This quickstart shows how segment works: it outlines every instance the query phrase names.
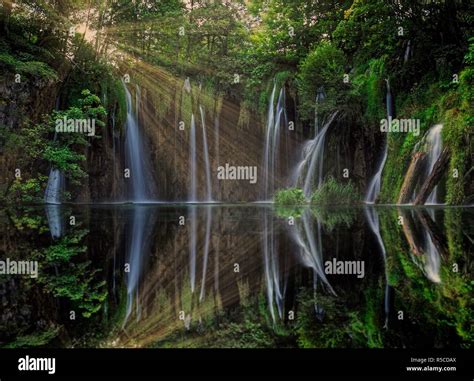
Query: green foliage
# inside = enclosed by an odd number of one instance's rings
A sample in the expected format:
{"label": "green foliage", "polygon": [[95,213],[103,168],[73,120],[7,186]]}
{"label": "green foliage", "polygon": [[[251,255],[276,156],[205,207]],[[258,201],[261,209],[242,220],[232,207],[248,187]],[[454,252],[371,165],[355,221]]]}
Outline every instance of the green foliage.
{"label": "green foliage", "polygon": [[106,282],[97,280],[97,274],[99,270],[91,268],[92,261],[81,261],[76,258],[80,253],[84,253],[88,248],[82,244],[84,236],[89,232],[86,230],[78,230],[61,238],[45,249],[43,253],[38,253],[43,264],[42,269],[43,276],[40,279],[41,283],[45,285],[45,290],[56,297],[64,298],[70,301],[74,307],[81,311],[83,317],[88,318],[99,311],[107,296]]}
{"label": "green foliage", "polygon": [[298,75],[298,88],[301,99],[300,104],[300,111],[304,119],[311,119],[314,113],[316,90],[323,87],[326,94],[326,100],[323,104],[325,110],[333,110],[336,104],[342,103],[346,96],[348,86],[343,81],[345,58],[344,54],[339,49],[329,42],[322,42],[312,51],[306,56],[300,65]]}
{"label": "green foliage", "polygon": [[330,232],[334,230],[337,226],[344,226],[349,228],[353,225],[356,218],[356,212],[354,209],[342,208],[327,208],[323,205],[322,207],[311,207],[311,211],[314,216],[319,220],[324,227],[326,231]]}
{"label": "green foliage", "polygon": [[274,196],[274,203],[278,205],[294,206],[306,204],[306,200],[304,195],[303,190],[296,188],[286,189],[277,191]]}
{"label": "green foliage", "polygon": [[333,177],[329,177],[322,185],[321,187],[314,192],[311,198],[311,204],[328,205],[349,205],[356,204],[360,202],[360,195],[351,182],[345,184],[337,182]]}
{"label": "green foliage", "polygon": [[[51,134],[55,129],[57,120],[70,119],[95,119],[97,139],[97,130],[105,126],[104,120],[107,114],[99,98],[86,89],[82,91],[81,97],[77,101],[77,105],[62,111],[54,111],[43,119],[39,124],[27,124],[17,132],[7,131],[4,135],[6,139],[5,150],[14,153],[20,146],[24,150],[18,160],[18,164],[22,169],[22,175],[31,176],[25,181],[18,179],[13,183],[9,190],[6,198],[8,202],[22,201],[29,202],[41,202],[45,188],[50,167],[57,168],[63,172],[70,185],[80,185],[83,179],[87,177],[84,167],[85,156],[81,151],[90,144],[85,134],[71,133],[58,134],[56,139],[51,139]],[[38,173],[38,167],[43,169],[44,174]]]}
{"label": "green foliage", "polygon": [[395,46],[397,29],[396,21],[388,2],[377,0],[355,0],[349,9],[344,13],[344,19],[338,24],[333,36],[340,44],[345,52],[349,53],[357,64],[363,64],[371,59],[375,57],[379,57],[392,52]]}
{"label": "green foliage", "polygon": [[[298,296],[299,310],[296,316],[296,325],[295,329],[299,348],[327,348],[348,347],[350,343],[350,339],[346,327],[346,308],[343,303],[338,302],[334,296],[318,295],[317,300],[311,289],[302,289]],[[315,302],[319,307],[325,311],[325,315],[321,321],[315,316]]]}
{"label": "green foliage", "polygon": [[36,178],[32,178],[24,180],[16,178],[9,190],[9,196],[8,201],[15,203],[23,203],[27,204],[38,203],[42,202],[44,193],[44,184],[47,178],[41,175]]}
{"label": "green foliage", "polygon": [[370,348],[384,348],[380,324],[378,320],[379,311],[376,309],[381,296],[379,290],[381,289],[371,288],[364,292],[365,303],[363,304],[366,310],[350,312],[350,316],[351,320],[350,327],[351,336],[355,346],[357,347]]}
{"label": "green foliage", "polygon": [[384,63],[382,59],[373,59],[369,61],[367,73],[363,73],[362,77],[366,78],[366,97],[367,101],[366,112],[366,120],[370,123],[375,123],[378,128],[379,126],[379,121],[386,116],[385,108],[383,102],[385,91],[385,84],[383,80],[384,70]]}
{"label": "green foliage", "polygon": [[58,78],[56,71],[53,69],[46,63],[38,61],[27,61],[21,60],[5,52],[0,52],[0,65],[13,72],[19,74],[25,74],[34,77],[38,77],[50,80],[57,80]]}
{"label": "green foliage", "polygon": [[54,339],[59,335],[60,328],[57,326],[52,326],[47,329],[38,333],[34,333],[29,335],[20,336],[16,338],[16,340],[3,346],[5,348],[23,348],[28,349],[36,347],[43,347],[50,343]]}

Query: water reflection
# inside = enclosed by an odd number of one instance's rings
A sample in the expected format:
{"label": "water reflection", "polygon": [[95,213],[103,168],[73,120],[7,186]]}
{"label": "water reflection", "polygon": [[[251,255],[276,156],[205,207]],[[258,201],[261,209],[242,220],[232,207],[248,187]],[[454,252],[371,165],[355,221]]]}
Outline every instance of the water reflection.
{"label": "water reflection", "polygon": [[[445,209],[383,208],[369,207],[346,209],[276,209],[269,205],[235,206],[203,205],[163,206],[130,205],[109,207],[73,208],[67,214],[74,214],[80,224],[68,227],[67,235],[61,227],[66,217],[60,209],[30,210],[45,222],[31,224],[32,217],[23,213],[9,213],[9,219],[0,219],[7,242],[17,242],[19,252],[29,245],[31,251],[43,253],[49,262],[67,246],[67,254],[88,263],[85,273],[98,284],[105,280],[110,295],[101,303],[106,315],[100,315],[100,306],[91,308],[92,314],[81,325],[82,329],[99,324],[103,325],[101,346],[242,346],[407,347],[435,344],[439,346],[464,346],[473,344],[469,323],[472,318],[472,242],[474,213],[469,209]],[[350,264],[364,262],[365,275],[361,278],[352,273],[327,273],[327,262]],[[36,292],[53,299],[75,294],[66,290],[53,295],[41,280],[35,284]],[[52,319],[62,313],[40,310],[45,316],[33,318]],[[70,327],[70,336],[85,334]],[[56,241],[42,240],[44,234],[53,236]],[[25,293],[34,292],[25,282]],[[458,272],[453,272],[453,262],[459,266]],[[404,319],[398,319],[399,310],[404,312]],[[58,306],[68,309],[68,302]]]}

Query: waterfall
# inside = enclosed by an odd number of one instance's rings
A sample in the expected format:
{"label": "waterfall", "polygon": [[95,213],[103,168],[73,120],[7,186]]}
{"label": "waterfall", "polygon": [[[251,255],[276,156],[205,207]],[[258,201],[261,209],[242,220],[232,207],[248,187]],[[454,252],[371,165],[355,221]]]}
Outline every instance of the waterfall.
{"label": "waterfall", "polygon": [[280,276],[280,267],[278,255],[278,234],[275,230],[273,215],[267,210],[263,210],[263,247],[264,269],[266,287],[267,299],[269,306],[270,313],[274,322],[276,318],[274,308],[275,303],[280,320],[283,318],[284,298],[286,291],[286,281],[282,286]]}
{"label": "waterfall", "polygon": [[[428,178],[441,154],[442,150],[442,138],[441,134],[443,126],[442,124],[438,124],[430,128],[426,137],[426,141],[429,147],[429,150],[427,156],[427,166],[425,175],[427,179]],[[438,202],[437,198],[438,188],[438,184],[433,190],[427,200],[425,204],[437,204]]]}
{"label": "waterfall", "polygon": [[140,307],[138,295],[140,277],[144,266],[144,258],[151,242],[150,237],[153,232],[153,211],[144,206],[135,206],[132,213],[131,228],[127,230],[127,237],[128,242],[127,249],[127,263],[129,267],[129,271],[127,274],[127,300],[126,313],[123,325],[124,327],[131,313],[135,298],[136,301],[136,316],[138,320],[140,316]]}
{"label": "waterfall", "polygon": [[[380,191],[382,175],[384,167],[388,154],[388,134],[385,143],[384,151],[382,159],[375,174],[369,184],[365,199],[365,202],[370,203],[374,203]],[[386,100],[387,118],[390,123],[394,115],[394,107],[390,84],[389,80],[386,78]]]}
{"label": "waterfall", "polygon": [[196,206],[192,204],[190,211],[190,218],[191,222],[190,233],[189,249],[190,267],[190,278],[191,290],[193,293],[195,289],[196,269],[196,264],[197,242],[197,213]]}
{"label": "waterfall", "polygon": [[304,193],[306,198],[310,199],[313,189],[315,174],[317,178],[317,187],[319,188],[323,181],[324,148],[326,135],[330,126],[338,113],[334,112],[321,130],[315,134],[314,139],[307,141],[303,147],[303,156],[301,160],[297,165],[292,176],[295,185],[302,184]]}
{"label": "waterfall", "polygon": [[385,271],[385,295],[384,299],[385,319],[385,328],[389,327],[388,326],[388,321],[390,309],[390,294],[391,288],[389,284],[388,277],[387,265],[386,250],[381,234],[380,227],[379,215],[374,207],[365,207],[364,211],[366,216],[366,219],[371,230],[374,234],[376,238],[379,248],[383,258]]}
{"label": "waterfall", "polygon": [[283,115],[285,125],[288,125],[285,107],[285,92],[284,87],[281,88],[278,99],[276,111],[275,110],[274,103],[277,83],[275,82],[271,95],[269,103],[267,119],[266,134],[264,153],[264,172],[265,176],[264,187],[264,200],[269,200],[272,196],[275,190],[275,179],[278,175],[278,160],[280,140],[280,127]]}
{"label": "waterfall", "polygon": [[[137,85],[136,92],[135,105],[136,113],[133,112],[132,103],[132,97],[127,87],[124,82],[123,84],[126,95],[127,113],[125,143],[125,151],[126,167],[130,170],[131,190],[131,201],[136,203],[145,202],[151,199],[152,177],[147,155],[140,134],[137,116],[140,106],[140,90]],[[126,314],[123,325],[125,325],[131,313],[134,299],[136,299],[136,315],[138,320],[140,315],[140,308],[138,298],[138,293],[139,281],[142,270],[144,255],[150,242],[151,228],[151,215],[148,210],[143,207],[137,206],[133,210],[132,222],[128,237],[129,243],[127,250],[127,262],[129,266],[129,272],[127,275],[127,301]]]}
{"label": "waterfall", "polygon": [[45,207],[48,224],[52,239],[60,238],[64,234],[64,229],[61,212],[61,204],[49,204],[45,206]]}
{"label": "waterfall", "polygon": [[203,139],[204,160],[205,164],[206,182],[207,191],[206,196],[207,197],[206,201],[208,202],[212,201],[212,191],[211,178],[210,163],[208,150],[207,135],[205,123],[205,114],[201,105],[200,107],[201,121],[202,125]]}
{"label": "waterfall", "polygon": [[[61,204],[63,192],[65,187],[65,178],[63,172],[56,168],[52,167],[49,174],[47,186],[45,191],[44,200],[46,204],[46,214],[49,228],[52,238],[55,239],[61,237],[64,232],[64,228],[62,220],[60,203]],[[57,97],[55,104],[55,110],[59,110],[60,102],[60,97]],[[57,132],[54,136],[54,142],[57,138]]]}
{"label": "waterfall", "polygon": [[409,60],[411,53],[411,40],[408,40],[408,42],[405,50],[404,57],[404,63],[405,63]]}
{"label": "waterfall", "polygon": [[[130,93],[124,82],[123,86],[126,94],[127,110],[126,133],[125,139],[126,167],[130,170],[131,190],[131,200],[134,202],[145,202],[151,199],[152,178],[147,156],[140,134],[137,118],[132,109],[132,99]],[[137,87],[136,105],[137,113],[139,108],[139,95],[138,97],[139,88]]]}
{"label": "waterfall", "polygon": [[193,113],[191,118],[190,137],[189,155],[190,175],[190,187],[189,192],[188,201],[193,202],[197,202],[197,166],[196,159],[197,161],[196,146],[196,130],[194,114]]}
{"label": "waterfall", "polygon": [[322,240],[322,227],[320,222],[316,220],[316,233],[314,230],[314,225],[312,222],[311,209],[305,209],[302,214],[301,221],[295,221],[295,223],[290,229],[290,234],[293,240],[299,246],[299,257],[304,266],[313,269],[314,277],[315,281],[319,278],[325,287],[334,295],[336,294],[326,277],[324,270]]}
{"label": "waterfall", "polygon": [[440,256],[438,251],[428,231],[426,230],[424,231],[425,241],[425,245],[424,249],[425,253],[425,260],[424,271],[428,279],[435,283],[441,283],[440,272]]}
{"label": "waterfall", "polygon": [[[206,177],[206,201],[208,202],[212,201],[212,193],[211,176],[209,156],[208,150],[207,135],[205,123],[205,114],[201,105],[200,107],[201,123],[202,125],[204,158]],[[202,279],[200,297],[200,301],[204,300],[205,282],[205,277],[207,270],[207,264],[210,244],[212,212],[211,208],[207,208],[206,228],[204,249],[204,253],[203,258],[204,258]]]}
{"label": "waterfall", "polygon": [[204,245],[203,262],[202,280],[201,284],[200,301],[204,300],[205,292],[205,281],[206,277],[208,260],[210,244],[211,232],[212,215],[212,211],[211,207],[207,207],[206,224],[205,243]]}
{"label": "waterfall", "polygon": [[63,172],[56,168],[51,168],[45,193],[44,199],[45,203],[50,204],[61,204],[62,193],[64,189],[65,180]]}

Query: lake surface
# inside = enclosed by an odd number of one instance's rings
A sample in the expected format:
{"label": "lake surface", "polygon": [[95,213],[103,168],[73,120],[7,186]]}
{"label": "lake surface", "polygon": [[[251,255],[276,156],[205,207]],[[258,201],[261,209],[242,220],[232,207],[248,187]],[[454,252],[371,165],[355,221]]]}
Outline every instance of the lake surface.
{"label": "lake surface", "polygon": [[38,277],[17,274],[0,275],[0,345],[12,347],[314,347],[407,347],[411,348],[438,347],[448,348],[471,347],[473,342],[473,298],[474,208],[420,208],[369,206],[348,209],[282,208],[267,204],[224,205],[54,205],[24,208],[2,209],[0,213],[0,261],[38,261]]}

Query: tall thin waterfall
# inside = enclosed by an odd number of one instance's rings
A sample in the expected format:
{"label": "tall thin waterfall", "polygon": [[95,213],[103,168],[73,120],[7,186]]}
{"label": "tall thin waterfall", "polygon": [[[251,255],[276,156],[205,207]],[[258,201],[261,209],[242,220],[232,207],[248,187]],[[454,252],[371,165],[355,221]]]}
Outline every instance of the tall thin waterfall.
{"label": "tall thin waterfall", "polygon": [[207,136],[206,128],[205,123],[205,114],[203,109],[200,105],[201,122],[202,126],[203,140],[203,150],[206,178],[206,197],[207,197],[206,201],[212,201],[212,194],[211,175],[209,155],[208,149]]}
{"label": "tall thin waterfall", "polygon": [[[52,167],[49,174],[47,186],[45,191],[44,200],[47,205],[46,208],[46,214],[51,235],[53,239],[60,238],[64,231],[61,213],[61,205],[62,197],[65,186],[65,178],[63,172],[56,168]],[[59,96],[56,101],[56,110],[59,110]],[[58,139],[55,132],[54,140]]]}
{"label": "tall thin waterfall", "polygon": [[[441,134],[443,126],[442,124],[437,124],[431,128],[428,132],[426,139],[429,149],[427,156],[427,160],[426,177],[430,175],[434,167],[436,162],[439,158],[441,154],[442,150],[442,134]],[[428,198],[425,204],[438,204],[438,186],[436,186]]]}
{"label": "tall thin waterfall", "polygon": [[[380,191],[382,175],[385,164],[388,154],[388,136],[387,136],[385,144],[383,156],[378,168],[375,174],[369,184],[365,199],[365,202],[370,203],[374,203]],[[390,86],[390,83],[388,79],[386,79],[386,99],[387,119],[390,124],[394,114],[394,108],[393,99]]]}
{"label": "tall thin waterfall", "polygon": [[191,118],[190,137],[189,156],[190,174],[189,172],[190,178],[190,187],[189,192],[188,201],[193,202],[197,202],[197,164],[196,141],[196,130],[194,113]]}
{"label": "tall thin waterfall", "polygon": [[441,262],[439,253],[428,231],[426,229],[424,232],[425,243],[424,247],[425,255],[425,260],[424,271],[428,279],[435,283],[441,283],[440,272],[440,266]]}
{"label": "tall thin waterfall", "polygon": [[205,240],[203,258],[203,266],[201,286],[200,296],[199,300],[202,301],[205,295],[205,283],[207,270],[209,251],[210,251],[211,233],[212,215],[212,211],[211,207],[207,207],[206,220],[206,227]]}
{"label": "tall thin waterfall", "polygon": [[65,181],[63,172],[56,168],[51,168],[46,189],[44,199],[45,203],[50,204],[60,204]]}
{"label": "tall thin waterfall", "polygon": [[[197,202],[197,163],[196,140],[196,130],[194,114],[191,115],[190,137],[189,155],[190,173],[190,188],[189,190],[188,201],[193,202]],[[190,275],[191,291],[194,292],[196,279],[196,262],[197,240],[197,211],[195,206],[191,206],[190,213],[191,226],[189,232],[190,236],[189,245]]]}
{"label": "tall thin waterfall", "polygon": [[277,313],[281,320],[283,318],[284,298],[286,291],[286,278],[282,281],[281,276],[281,272],[279,260],[279,252],[278,248],[279,244],[278,239],[278,233],[274,230],[278,228],[274,224],[273,214],[267,210],[263,210],[263,247],[264,269],[266,287],[267,299],[271,316],[274,322],[276,319],[274,305],[276,304]]}
{"label": "tall thin waterfall", "polygon": [[[152,187],[153,179],[147,157],[142,140],[136,115],[133,111],[131,94],[125,84],[123,84],[126,93],[127,111],[126,131],[125,142],[125,153],[126,165],[130,172],[131,196],[131,201],[136,202],[144,202],[152,200]],[[139,88],[137,88],[136,103],[137,113],[139,108]]]}
{"label": "tall thin waterfall", "polygon": [[280,129],[283,117],[283,122],[286,126],[288,122],[285,107],[285,91],[284,87],[281,88],[278,99],[276,111],[275,110],[274,103],[276,91],[276,84],[275,82],[272,92],[269,103],[267,119],[266,134],[264,153],[264,174],[265,178],[264,185],[264,200],[267,200],[271,198],[275,190],[275,180],[278,175],[278,162],[280,139]]}
{"label": "tall thin waterfall", "polygon": [[198,227],[197,224],[197,208],[195,204],[190,207],[190,219],[191,225],[189,233],[190,237],[189,242],[189,249],[190,271],[190,280],[191,290],[193,293],[195,289],[196,275],[196,266],[197,244],[197,231]]}
{"label": "tall thin waterfall", "polygon": [[408,62],[409,58],[410,60],[411,52],[411,40],[409,40],[406,46],[405,52],[404,55],[404,63]]}
{"label": "tall thin waterfall", "polygon": [[[127,86],[123,83],[126,95],[127,109],[126,134],[125,137],[125,156],[127,168],[130,170],[131,190],[131,201],[139,203],[149,201],[152,197],[151,187],[152,179],[151,172],[143,143],[141,139],[138,122],[132,106],[132,98]],[[127,251],[127,263],[129,267],[129,271],[127,274],[127,301],[126,314],[123,325],[125,325],[131,313],[135,298],[137,320],[140,315],[140,309],[138,297],[139,282],[147,249],[150,243],[151,225],[151,213],[144,207],[138,206],[133,209],[132,223],[127,235],[128,244]],[[140,91],[137,85],[135,102],[136,112],[140,110]]]}
{"label": "tall thin waterfall", "polygon": [[140,305],[138,295],[140,279],[145,264],[144,262],[151,243],[150,237],[153,233],[154,219],[153,210],[148,209],[145,205],[134,206],[131,222],[131,227],[127,231],[126,239],[127,241],[127,262],[129,269],[126,279],[127,285],[127,298],[126,313],[123,325],[125,325],[131,314],[135,299],[136,315],[137,320],[140,316]]}
{"label": "tall thin waterfall", "polygon": [[376,209],[373,207],[366,206],[364,211],[366,216],[366,219],[371,230],[374,234],[377,240],[378,245],[383,258],[385,271],[385,296],[384,300],[385,318],[385,327],[388,328],[388,321],[390,309],[390,295],[391,289],[388,278],[387,264],[386,249],[381,235],[380,226],[379,216]]}

